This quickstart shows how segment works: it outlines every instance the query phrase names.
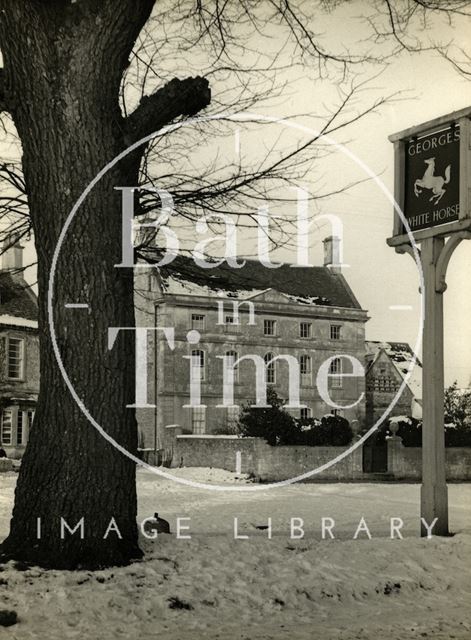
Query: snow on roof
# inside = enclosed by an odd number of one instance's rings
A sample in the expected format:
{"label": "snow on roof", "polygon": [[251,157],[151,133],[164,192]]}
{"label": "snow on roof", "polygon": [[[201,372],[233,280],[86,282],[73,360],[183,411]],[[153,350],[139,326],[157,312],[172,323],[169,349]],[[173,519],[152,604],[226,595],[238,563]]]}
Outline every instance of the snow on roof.
{"label": "snow on roof", "polygon": [[0,325],[11,325],[23,327],[27,327],[36,328],[38,327],[38,323],[36,320],[32,320],[25,318],[18,317],[7,314],[0,314]]}
{"label": "snow on roof", "polygon": [[0,272],[0,314],[20,318],[37,321],[38,314],[36,297],[30,286],[24,279],[21,273],[13,272],[8,270],[4,270]]}
{"label": "snow on roof", "polygon": [[249,299],[267,290],[258,290],[245,291],[242,289],[238,289],[229,291],[221,287],[213,287],[208,283],[207,285],[171,276],[162,278],[162,288],[164,292],[173,295],[185,295],[211,297],[221,297],[225,296],[236,299]]}
{"label": "snow on roof", "polygon": [[343,276],[334,273],[326,267],[300,267],[286,263],[278,268],[269,269],[258,261],[247,259],[244,266],[236,269],[225,263],[206,269],[198,266],[193,259],[187,256],[178,255],[172,262],[159,268],[163,291],[170,294],[179,294],[209,296],[222,296],[243,299],[257,295],[269,289],[285,294],[294,301],[309,305],[325,305],[347,308],[362,309],[351,291]]}
{"label": "snow on roof", "polygon": [[422,364],[416,356],[408,343],[396,342],[366,341],[365,343],[367,355],[367,359],[370,360],[370,367],[377,358],[381,351],[385,352],[390,358],[393,364],[403,379],[407,379],[407,384],[415,398],[420,401],[422,398]]}

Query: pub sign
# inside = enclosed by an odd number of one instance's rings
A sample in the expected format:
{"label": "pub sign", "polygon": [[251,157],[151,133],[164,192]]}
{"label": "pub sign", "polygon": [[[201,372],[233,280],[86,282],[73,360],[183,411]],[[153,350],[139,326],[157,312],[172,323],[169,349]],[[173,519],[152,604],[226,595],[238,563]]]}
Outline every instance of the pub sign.
{"label": "pub sign", "polygon": [[435,226],[459,220],[460,150],[460,130],[459,125],[452,125],[439,131],[409,140],[405,144],[405,169],[404,214],[412,231]]}

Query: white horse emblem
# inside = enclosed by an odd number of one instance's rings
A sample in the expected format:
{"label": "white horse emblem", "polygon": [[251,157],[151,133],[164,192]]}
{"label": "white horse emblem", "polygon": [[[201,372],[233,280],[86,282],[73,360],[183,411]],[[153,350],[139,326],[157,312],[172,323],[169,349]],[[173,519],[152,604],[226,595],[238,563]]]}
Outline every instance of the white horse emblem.
{"label": "white horse emblem", "polygon": [[414,192],[417,198],[423,189],[427,189],[432,190],[432,195],[429,199],[429,201],[435,200],[436,205],[447,191],[442,186],[450,182],[451,165],[448,165],[445,170],[445,176],[434,176],[435,168],[435,158],[424,159],[427,168],[422,178],[416,180],[414,184]]}

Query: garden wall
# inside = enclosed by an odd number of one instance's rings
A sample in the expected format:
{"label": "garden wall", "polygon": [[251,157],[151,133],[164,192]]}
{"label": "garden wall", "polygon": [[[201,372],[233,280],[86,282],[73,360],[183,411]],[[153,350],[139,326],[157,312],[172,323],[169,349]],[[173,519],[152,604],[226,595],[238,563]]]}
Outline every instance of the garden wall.
{"label": "garden wall", "polygon": [[[259,480],[265,482],[276,482],[304,474],[325,464],[345,451],[345,447],[269,446],[262,438],[242,438],[235,436],[193,435],[181,435],[181,429],[175,424],[167,429],[163,460],[170,467],[212,467],[236,471],[236,453],[241,452],[241,472],[250,474]],[[404,447],[400,438],[396,436],[388,440],[388,469],[384,479],[403,481],[421,481],[421,448]],[[381,476],[363,472],[363,449],[361,445],[335,464],[317,474],[310,476],[309,481],[336,481],[340,482],[357,481],[380,480]],[[451,481],[471,481],[471,448],[457,448],[446,448],[447,478]]]}
{"label": "garden wall", "polygon": [[168,461],[171,467],[212,467],[224,469],[231,471],[236,471],[236,454],[239,450],[241,454],[241,473],[255,474],[258,460],[264,458],[271,447],[261,438],[239,438],[235,436],[191,435],[178,435],[175,440],[172,457]]}
{"label": "garden wall", "polygon": [[[401,439],[396,436],[388,440],[388,470],[394,477],[394,479],[407,480],[415,480],[420,481],[421,477],[422,461],[422,449],[419,447],[405,447],[402,443]],[[445,449],[446,461],[446,474],[449,481],[471,481],[471,448],[465,447],[448,447]]]}
{"label": "garden wall", "polygon": [[[260,481],[271,482],[280,481],[306,473],[328,462],[345,451],[345,447],[270,446],[262,438],[243,438],[235,436],[195,435],[181,435],[178,428],[173,427],[167,431],[165,458],[170,467],[190,466],[197,467],[213,467],[236,471],[236,453],[241,452],[241,472],[251,474]],[[328,469],[312,476],[310,481],[323,480],[349,481],[363,478],[361,447]]]}

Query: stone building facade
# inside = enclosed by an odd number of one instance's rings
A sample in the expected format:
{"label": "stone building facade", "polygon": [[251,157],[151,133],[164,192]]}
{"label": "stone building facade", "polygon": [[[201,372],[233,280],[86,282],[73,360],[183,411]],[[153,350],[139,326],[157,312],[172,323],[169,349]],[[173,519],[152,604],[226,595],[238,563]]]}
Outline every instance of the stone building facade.
{"label": "stone building facade", "polygon": [[[364,364],[366,311],[362,309],[342,274],[335,267],[299,267],[287,264],[275,269],[268,268],[255,261],[247,260],[242,268],[234,269],[225,264],[209,269],[198,267],[192,259],[179,256],[171,264],[160,268],[141,268],[136,278],[136,325],[148,327],[166,327],[174,330],[174,349],[170,348],[168,339],[162,330],[148,332],[147,395],[150,407],[137,410],[141,448],[161,448],[165,426],[179,424],[186,433],[205,434],[230,432],[238,417],[240,406],[256,400],[256,358],[262,363],[267,385],[271,385],[282,399],[289,399],[290,366],[299,366],[301,408],[291,410],[295,416],[321,417],[334,409],[320,394],[316,379],[321,366],[327,361],[329,376],[328,395],[335,404],[352,408],[337,410],[348,419],[363,423],[365,415],[365,376],[345,375],[353,372],[351,362],[345,354]],[[234,370],[234,406],[223,406],[223,355],[233,363],[242,358]],[[201,407],[189,407],[191,374],[200,380]]]}
{"label": "stone building facade", "polygon": [[37,300],[34,293],[23,277],[22,248],[17,241],[3,253],[0,274],[0,446],[10,458],[20,458],[28,440],[29,432],[32,425],[39,388],[39,344],[37,318]]}

